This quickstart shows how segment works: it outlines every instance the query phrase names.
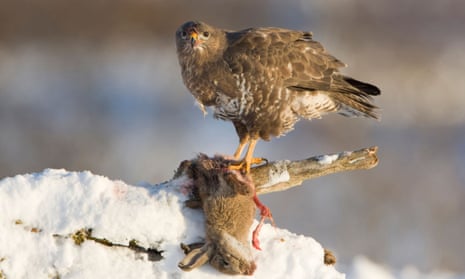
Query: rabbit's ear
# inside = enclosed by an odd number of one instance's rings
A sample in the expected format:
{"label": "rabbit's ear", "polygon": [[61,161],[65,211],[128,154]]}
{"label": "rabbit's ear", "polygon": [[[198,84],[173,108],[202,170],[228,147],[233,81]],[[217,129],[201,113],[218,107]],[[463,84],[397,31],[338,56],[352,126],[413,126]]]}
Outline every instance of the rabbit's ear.
{"label": "rabbit's ear", "polygon": [[179,261],[178,267],[185,271],[191,271],[191,270],[200,266],[204,264],[210,259],[212,254],[213,254],[213,246],[210,244],[206,244],[200,248],[195,249],[185,256],[185,257],[180,263]]}

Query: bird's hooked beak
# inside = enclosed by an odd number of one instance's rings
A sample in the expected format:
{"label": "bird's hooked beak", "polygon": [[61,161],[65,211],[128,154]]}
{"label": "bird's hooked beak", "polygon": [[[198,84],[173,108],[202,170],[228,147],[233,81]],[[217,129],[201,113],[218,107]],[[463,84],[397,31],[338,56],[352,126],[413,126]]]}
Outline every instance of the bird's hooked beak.
{"label": "bird's hooked beak", "polygon": [[199,45],[200,41],[199,42],[199,37],[198,33],[196,29],[192,28],[193,29],[190,29],[188,33],[189,33],[190,43],[191,43],[191,47],[193,47],[193,48]]}

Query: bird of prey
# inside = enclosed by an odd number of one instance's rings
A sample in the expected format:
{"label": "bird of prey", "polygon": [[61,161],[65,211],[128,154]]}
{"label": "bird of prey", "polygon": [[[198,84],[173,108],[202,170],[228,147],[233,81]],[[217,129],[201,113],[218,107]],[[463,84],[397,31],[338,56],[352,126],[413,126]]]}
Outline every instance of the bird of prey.
{"label": "bird of prey", "polygon": [[[214,118],[231,121],[239,137],[239,145],[232,157],[241,162],[240,168],[249,173],[251,165],[263,161],[252,156],[258,139],[268,140],[272,137],[278,137],[292,130],[298,119],[308,119],[319,118],[326,113],[335,112],[345,116],[378,118],[377,107],[373,104],[372,97],[380,94],[380,90],[375,86],[341,74],[339,68],[347,66],[326,51],[321,44],[313,39],[312,33],[272,27],[264,28],[251,28],[239,31],[229,31],[214,27],[199,21],[189,21],[180,26],[176,32],[176,41],[177,53],[184,83],[205,113],[205,107],[214,107]],[[248,143],[248,147],[245,157],[241,160],[242,153]]]}

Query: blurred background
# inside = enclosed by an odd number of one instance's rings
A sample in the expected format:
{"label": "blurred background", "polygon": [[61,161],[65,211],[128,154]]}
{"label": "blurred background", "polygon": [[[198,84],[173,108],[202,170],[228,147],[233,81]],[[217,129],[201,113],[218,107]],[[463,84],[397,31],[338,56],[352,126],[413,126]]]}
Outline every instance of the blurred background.
{"label": "blurred background", "polygon": [[383,109],[381,122],[364,119],[349,119],[334,114],[311,122],[299,122],[295,131],[281,138],[259,143],[255,154],[272,160],[294,159],[378,145],[380,162],[376,169],[336,174],[310,181],[302,187],[263,196],[263,201],[272,209],[277,225],[297,233],[313,237],[336,253],[342,266],[349,264],[355,255],[365,255],[373,260],[399,269],[412,265],[425,272],[436,270],[465,271],[465,51],[465,2],[457,0],[409,0],[405,1],[371,0],[232,1],[90,0],[0,0],[0,177],[39,171],[45,168],[63,168],[76,171],[85,170],[134,184],[144,181],[155,183],[170,179],[180,161],[194,157],[198,152],[232,154],[238,142],[232,125],[203,115],[182,83],[175,51],[174,32],[179,25],[190,19],[198,19],[220,27],[238,29],[254,26],[276,26],[313,31],[315,39],[323,43],[330,52],[350,66],[342,71],[348,75],[378,85],[384,93],[375,100]]}

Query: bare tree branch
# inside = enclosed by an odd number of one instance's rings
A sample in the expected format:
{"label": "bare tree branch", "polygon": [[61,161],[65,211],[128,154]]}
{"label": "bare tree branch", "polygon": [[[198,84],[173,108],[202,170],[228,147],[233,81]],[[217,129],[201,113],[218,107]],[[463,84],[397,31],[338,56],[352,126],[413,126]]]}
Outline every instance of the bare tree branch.
{"label": "bare tree branch", "polygon": [[326,155],[322,155],[311,157],[307,159],[296,161],[285,160],[272,162],[268,164],[252,168],[251,175],[255,183],[257,194],[262,194],[285,190],[289,188],[301,185],[303,181],[338,172],[361,169],[369,169],[374,167],[378,164],[377,151],[377,147],[371,147],[349,152],[344,152]]}

